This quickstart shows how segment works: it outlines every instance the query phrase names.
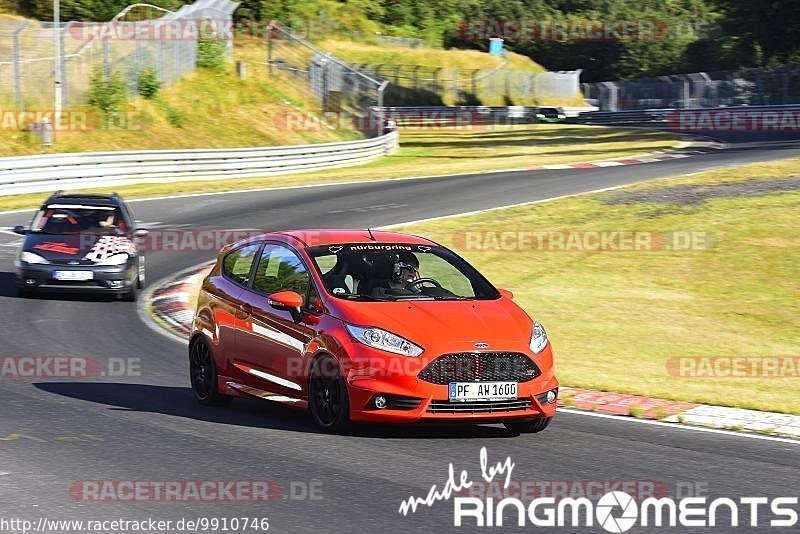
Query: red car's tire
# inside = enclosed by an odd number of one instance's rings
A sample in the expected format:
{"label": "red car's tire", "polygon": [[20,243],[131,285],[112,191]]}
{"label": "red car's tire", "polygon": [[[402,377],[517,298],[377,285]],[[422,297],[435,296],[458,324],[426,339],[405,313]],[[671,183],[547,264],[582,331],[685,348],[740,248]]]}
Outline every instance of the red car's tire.
{"label": "red car's tire", "polygon": [[536,433],[540,432],[547,428],[553,417],[544,417],[546,418],[541,418],[530,421],[520,422],[506,422],[504,424],[509,431],[515,434]]}
{"label": "red car's tire", "polygon": [[309,378],[309,389],[308,400],[309,410],[316,425],[325,432],[338,433],[342,432],[350,426],[349,413],[349,398],[345,381],[341,374],[338,362],[333,358],[328,356],[317,359],[314,363]]}
{"label": "red car's tire", "polygon": [[198,339],[190,345],[189,358],[190,362],[190,379],[193,393],[200,404],[208,406],[223,406],[229,404],[234,398],[219,393],[217,385],[217,373],[216,366],[213,355],[203,339]]}

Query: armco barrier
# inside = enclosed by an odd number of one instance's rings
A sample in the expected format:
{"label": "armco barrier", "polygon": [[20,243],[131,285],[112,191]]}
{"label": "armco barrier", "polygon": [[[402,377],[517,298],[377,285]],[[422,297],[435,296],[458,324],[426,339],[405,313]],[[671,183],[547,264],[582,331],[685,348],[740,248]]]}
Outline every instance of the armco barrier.
{"label": "armco barrier", "polygon": [[[385,120],[394,120],[402,126],[408,126],[423,122],[427,124],[437,123],[443,125],[453,123],[459,125],[459,121],[476,120],[486,124],[502,124],[510,122],[534,122],[533,118],[540,108],[561,108],[567,117],[577,117],[579,113],[595,111],[599,108],[591,106],[412,106],[408,107],[385,107],[381,108]],[[373,113],[378,113],[380,108],[373,108]]]}
{"label": "armco barrier", "polygon": [[94,153],[70,153],[0,158],[0,195],[9,195],[50,191],[56,189],[73,189],[147,182],[161,182],[191,179],[237,178],[295,173],[304,171],[361,164],[395,151],[399,143],[398,131],[394,131],[377,137],[356,141],[256,148],[239,148],[100,152]]}
{"label": "armco barrier", "polygon": [[772,112],[776,113],[787,112],[800,113],[800,104],[793,105],[736,106],[709,108],[652,109],[644,110],[632,110],[612,112],[605,112],[601,111],[586,113],[581,113],[576,117],[567,120],[571,123],[612,126],[635,126],[667,129],[676,126],[670,122],[680,113],[699,113],[704,112],[713,113],[728,112],[735,113],[751,112],[762,114]]}

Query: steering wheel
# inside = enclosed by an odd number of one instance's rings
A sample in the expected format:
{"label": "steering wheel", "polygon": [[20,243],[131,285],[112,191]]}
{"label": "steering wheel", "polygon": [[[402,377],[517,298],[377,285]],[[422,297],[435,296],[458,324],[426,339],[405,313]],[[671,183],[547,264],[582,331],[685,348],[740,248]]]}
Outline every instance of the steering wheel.
{"label": "steering wheel", "polygon": [[404,289],[408,291],[413,291],[416,287],[426,283],[430,283],[435,287],[440,288],[442,287],[440,283],[434,279],[430,278],[418,278],[407,283]]}

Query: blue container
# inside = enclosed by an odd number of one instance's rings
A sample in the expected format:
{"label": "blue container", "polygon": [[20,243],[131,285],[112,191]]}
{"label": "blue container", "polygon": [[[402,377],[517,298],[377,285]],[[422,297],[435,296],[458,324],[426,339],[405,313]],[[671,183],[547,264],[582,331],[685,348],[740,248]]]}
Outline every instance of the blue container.
{"label": "blue container", "polygon": [[502,54],[503,51],[504,41],[502,38],[498,38],[492,37],[494,38],[490,38],[489,45],[489,53],[492,55],[498,56]]}

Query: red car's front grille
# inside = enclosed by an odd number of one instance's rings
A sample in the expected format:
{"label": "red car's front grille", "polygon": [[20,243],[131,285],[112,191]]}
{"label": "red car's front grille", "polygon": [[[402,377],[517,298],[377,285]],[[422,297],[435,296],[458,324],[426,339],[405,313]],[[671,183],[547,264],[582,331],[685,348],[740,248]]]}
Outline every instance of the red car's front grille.
{"label": "red car's front grille", "polygon": [[509,352],[477,352],[473,353],[458,353],[442,355],[427,365],[418,376],[421,380],[435,384],[448,384],[452,382],[501,381],[527,382],[539,376],[541,372],[534,362],[524,354]]}

